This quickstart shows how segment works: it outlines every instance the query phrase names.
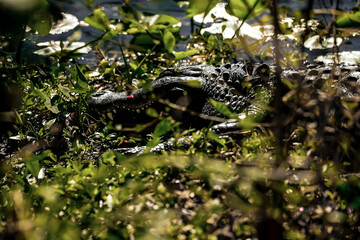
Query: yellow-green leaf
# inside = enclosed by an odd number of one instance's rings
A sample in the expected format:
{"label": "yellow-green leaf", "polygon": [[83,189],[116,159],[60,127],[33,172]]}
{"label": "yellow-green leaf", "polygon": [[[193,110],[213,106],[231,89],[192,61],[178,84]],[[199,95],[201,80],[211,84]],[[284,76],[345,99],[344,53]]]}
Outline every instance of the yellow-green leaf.
{"label": "yellow-green leaf", "polygon": [[77,64],[75,64],[75,67],[77,75],[77,87],[81,88],[82,89],[88,89],[88,83],[86,78],[81,70]]}
{"label": "yellow-green leaf", "polygon": [[205,13],[206,16],[209,12],[220,0],[189,0],[189,5],[186,10],[186,16],[190,18],[190,17],[194,17],[196,15],[203,13]]}
{"label": "yellow-green leaf", "polygon": [[89,25],[98,29],[105,32],[105,31],[110,30],[110,26],[109,28],[110,23],[108,18],[106,14],[100,9],[95,9],[91,14],[86,17],[85,16],[84,22],[88,23]]}
{"label": "yellow-green leaf", "polygon": [[176,41],[174,36],[167,28],[164,33],[163,39],[163,43],[166,50],[170,53],[172,53],[174,50],[175,43]]}
{"label": "yellow-green leaf", "polygon": [[343,16],[339,18],[336,22],[337,27],[356,27],[360,26],[360,11],[356,12],[352,12],[344,14]]}
{"label": "yellow-green leaf", "polygon": [[196,49],[191,49],[193,50],[189,50],[184,52],[178,52],[174,53],[175,57],[176,60],[180,60],[191,56],[196,54],[200,51]]}
{"label": "yellow-green leaf", "polygon": [[67,97],[70,98],[70,89],[67,87],[60,84],[58,86],[60,91]]}
{"label": "yellow-green leaf", "polygon": [[230,110],[224,103],[219,102],[212,99],[208,99],[209,103],[220,113],[226,117],[234,119],[238,119],[238,115]]}
{"label": "yellow-green leaf", "polygon": [[266,10],[267,10],[264,0],[240,0],[242,1],[236,0],[229,0],[229,3],[226,7],[226,11],[230,14],[235,16],[242,20],[248,20],[255,17]]}

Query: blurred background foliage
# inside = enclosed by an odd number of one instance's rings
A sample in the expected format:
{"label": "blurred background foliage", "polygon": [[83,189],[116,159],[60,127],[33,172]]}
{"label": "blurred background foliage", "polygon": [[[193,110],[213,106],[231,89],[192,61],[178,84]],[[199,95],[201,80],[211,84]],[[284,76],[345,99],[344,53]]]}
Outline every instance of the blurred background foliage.
{"label": "blurred background foliage", "polygon": [[[358,51],[347,51],[347,45],[358,38],[359,11],[356,1],[348,1],[353,8],[344,10],[335,0],[320,8],[314,8],[313,1],[306,1],[302,9],[292,9],[291,1],[239,0],[204,0],[172,1],[171,5],[184,10],[183,19],[163,12],[153,13],[141,10],[141,4],[129,0],[116,3],[116,17],[101,5],[107,3],[93,0],[82,1],[81,7],[91,12],[79,21],[62,12],[63,1],[29,0],[0,0],[0,18],[1,104],[0,239],[257,239],[355,239],[360,235],[359,222],[360,193],[358,140],[360,136],[358,98],[338,98],[330,76],[319,89],[302,87],[300,83],[283,80],[289,90],[282,98],[290,110],[283,128],[286,156],[281,163],[276,162],[274,128],[271,118],[280,113],[273,108],[263,123],[251,118],[241,122],[243,129],[233,135],[220,136],[205,127],[201,129],[184,129],[170,117],[164,116],[151,108],[146,112],[155,119],[155,126],[139,125],[132,129],[124,129],[108,120],[96,115],[87,105],[86,98],[97,89],[106,87],[118,91],[149,87],[153,79],[166,68],[178,64],[191,64],[204,63],[213,65],[246,61],[274,63],[275,51],[281,51],[280,68],[296,68],[316,58],[333,63],[344,61],[355,63],[359,62]],[[180,141],[176,150],[159,154],[147,153],[129,156],[115,149],[145,145],[149,148],[172,137],[176,140],[188,135],[188,147],[184,149]],[[70,25],[72,30],[65,39],[55,40],[50,36]],[[220,104],[215,107],[225,116],[235,116]],[[91,40],[81,42],[82,36],[91,27]],[[153,5],[160,9],[171,1],[153,1]],[[31,55],[26,54],[25,49],[32,49]],[[185,28],[190,30],[185,34],[181,31]],[[51,41],[41,41],[48,36]]]}

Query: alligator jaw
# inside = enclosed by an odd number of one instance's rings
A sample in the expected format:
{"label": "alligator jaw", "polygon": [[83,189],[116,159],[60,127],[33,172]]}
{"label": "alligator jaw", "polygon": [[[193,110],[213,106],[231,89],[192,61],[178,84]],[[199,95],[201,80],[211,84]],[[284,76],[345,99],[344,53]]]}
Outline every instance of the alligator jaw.
{"label": "alligator jaw", "polygon": [[131,93],[122,92],[118,93],[105,90],[101,90],[89,96],[87,101],[89,105],[95,109],[100,112],[110,112],[114,109],[125,110],[130,110],[134,111],[138,109],[142,109],[150,105],[157,99],[161,98],[165,95],[169,94],[173,88],[198,88],[202,87],[203,83],[202,79],[198,77],[180,76],[165,76],[157,78],[152,85],[153,90],[149,91],[141,89],[136,90]]}
{"label": "alligator jaw", "polygon": [[101,90],[89,96],[87,101],[90,106],[96,109],[100,112],[111,112],[117,109],[131,110],[135,111],[137,109],[141,109],[146,107],[151,104],[152,104],[153,100],[151,98],[150,92],[146,91],[138,90],[130,94],[123,92],[118,93],[105,90]]}

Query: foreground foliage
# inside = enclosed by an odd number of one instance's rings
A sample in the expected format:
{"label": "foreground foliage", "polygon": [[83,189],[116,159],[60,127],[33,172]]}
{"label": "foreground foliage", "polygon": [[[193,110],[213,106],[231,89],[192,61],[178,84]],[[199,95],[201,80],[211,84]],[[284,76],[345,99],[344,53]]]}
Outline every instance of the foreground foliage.
{"label": "foreground foliage", "polygon": [[[105,56],[112,45],[119,47],[121,65],[113,59],[103,58],[95,69],[76,61],[80,49],[67,50],[61,42],[61,49],[48,56],[51,64],[26,65],[15,61],[7,53],[2,56],[1,78],[3,87],[15,95],[14,86],[22,87],[21,104],[9,116],[14,122],[7,131],[3,131],[1,146],[4,150],[4,159],[1,163],[0,196],[0,237],[6,239],[219,239],[237,239],[273,237],[277,239],[354,239],[359,233],[360,182],[359,177],[359,151],[357,147],[359,135],[357,98],[338,99],[331,75],[318,89],[306,88],[299,83],[283,80],[289,90],[281,99],[290,110],[282,127],[286,157],[280,162],[276,151],[278,147],[272,118],[280,113],[269,106],[269,118],[260,123],[251,118],[241,122],[243,130],[230,134],[220,136],[205,127],[201,129],[185,129],[168,114],[151,109],[146,110],[155,120],[153,125],[139,125],[133,129],[127,129],[99,116],[87,107],[86,98],[100,86],[110,85],[117,91],[149,86],[150,82],[164,69],[186,58],[191,62],[214,64],[237,60],[239,56],[246,56],[251,60],[273,58],[274,51],[266,33],[266,27],[260,28],[263,34],[258,40],[240,34],[241,26],[225,23],[219,33],[202,31],[206,20],[201,21],[192,36],[180,36],[181,21],[172,16],[137,11],[134,6],[124,3],[119,6],[120,19],[111,19],[99,8],[83,20],[99,31],[99,37],[88,44]],[[291,46],[280,60],[281,66],[293,67],[303,62],[306,54],[297,49],[308,36],[306,28],[315,28],[317,39],[324,39],[325,26],[320,23],[304,24],[305,15],[298,11],[291,12],[285,7],[278,7],[282,44]],[[225,8],[230,16],[238,20],[248,20],[257,17],[268,27],[272,26],[271,11],[272,7],[268,1],[249,1],[245,4],[230,0]],[[189,135],[187,148],[182,148],[180,142],[177,150],[160,154],[147,153],[151,148],[172,137],[176,140]],[[194,1],[186,8],[188,18],[203,13],[213,16],[210,11],[219,1]],[[336,23],[342,27],[348,27],[356,21],[355,12],[338,14]],[[119,149],[138,145],[148,146],[143,154],[132,156],[123,155]],[[118,42],[118,37],[125,34],[131,36],[130,44]],[[218,109],[226,116],[233,116],[232,110],[220,105]],[[45,35],[48,23],[44,28],[39,21],[34,29]],[[181,41],[186,41],[187,49],[173,51]],[[351,30],[336,33],[343,38],[349,36]],[[225,29],[232,29],[234,36],[227,39]]]}

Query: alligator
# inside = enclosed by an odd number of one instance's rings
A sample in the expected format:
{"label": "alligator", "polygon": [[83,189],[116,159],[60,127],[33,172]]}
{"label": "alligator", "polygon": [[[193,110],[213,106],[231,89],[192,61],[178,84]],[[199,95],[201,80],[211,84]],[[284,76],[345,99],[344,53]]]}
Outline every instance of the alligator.
{"label": "alligator", "polygon": [[[117,93],[105,90],[101,90],[89,96],[88,102],[91,107],[114,121],[124,124],[132,125],[152,120],[145,114],[145,108],[152,106],[157,109],[167,103],[164,99],[182,106],[181,110],[170,112],[176,119],[190,122],[190,125],[203,124],[196,116],[207,116],[224,117],[209,103],[210,99],[223,103],[242,117],[250,116],[254,117],[266,115],[266,104],[270,104],[274,93],[274,67],[264,64],[244,62],[245,63],[225,64],[219,66],[197,65],[182,66],[177,68],[171,68],[164,71],[153,81],[149,89],[139,89],[132,92],[123,92]],[[323,88],[323,83],[328,83],[327,79],[334,79],[330,82],[339,89],[336,94],[342,97],[348,97],[359,96],[360,66],[347,64],[331,65],[306,63],[297,69],[289,68],[283,69],[280,78],[291,84],[301,84],[316,89]],[[237,121],[231,120],[213,125],[210,129],[218,133],[239,130]],[[167,149],[171,149],[174,144],[168,140],[150,151],[157,152]],[[124,149],[124,153],[135,153],[142,152],[146,147],[137,147],[130,149]],[[184,109],[197,114],[189,114],[184,116]],[[256,98],[259,94],[262,98]]]}
{"label": "alligator", "polygon": [[[224,64],[219,66],[199,65],[184,66],[177,68],[171,68],[164,71],[153,81],[150,89],[139,89],[130,93],[126,92],[117,93],[105,90],[99,91],[89,96],[88,101],[89,105],[97,111],[108,117],[112,120],[127,124],[138,123],[145,119],[145,116],[139,117],[144,111],[143,110],[151,105],[159,103],[159,100],[169,100],[170,103],[174,103],[182,109],[186,109],[193,113],[198,113],[202,116],[212,116],[219,117],[223,116],[207,101],[210,99],[223,103],[237,113],[250,114],[255,115],[262,112],[262,108],[255,103],[255,99],[259,91],[265,93],[270,92],[266,95],[271,96],[273,82],[271,73],[269,66],[265,64],[236,63],[238,64]],[[175,119],[187,121],[186,118],[190,118],[189,122],[195,123],[192,119],[194,114],[184,114],[182,110],[174,109],[171,113]]]}
{"label": "alligator", "polygon": [[[89,96],[88,103],[92,108],[113,120],[130,125],[149,120],[143,110],[151,105],[158,104],[162,100],[167,99],[186,108],[203,116],[223,116],[207,101],[210,99],[224,103],[236,113],[241,113],[247,115],[262,115],[265,111],[263,102],[269,103],[274,92],[274,68],[265,64],[242,62],[244,63],[224,64],[219,66],[199,65],[182,66],[177,68],[171,68],[164,71],[153,81],[150,89],[139,89],[132,92],[122,92],[118,93],[105,90],[101,90]],[[350,95],[358,92],[352,85],[360,80],[360,68],[355,65],[342,64],[338,66],[307,63],[297,69],[287,68],[282,71],[281,78],[317,87],[325,80],[331,77],[337,81],[342,95]],[[190,123],[194,124],[193,114],[184,115],[183,111],[176,110],[171,113],[178,121],[187,118]],[[260,92],[263,99],[256,99]]]}

